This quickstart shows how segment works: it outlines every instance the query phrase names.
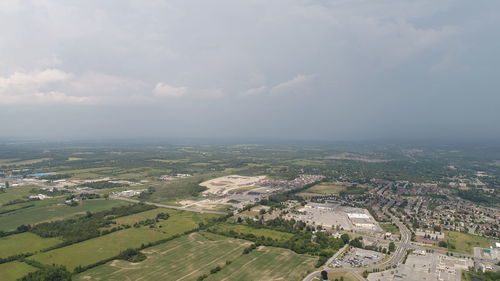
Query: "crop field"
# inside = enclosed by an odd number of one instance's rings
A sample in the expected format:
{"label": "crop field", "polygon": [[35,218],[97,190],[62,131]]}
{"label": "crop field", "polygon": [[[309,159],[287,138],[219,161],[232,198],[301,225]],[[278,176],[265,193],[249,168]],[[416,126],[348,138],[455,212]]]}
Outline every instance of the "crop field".
{"label": "crop field", "polygon": [[219,215],[195,213],[197,212],[180,211],[174,209],[160,208],[151,210],[115,219],[118,224],[124,224],[133,225],[134,223],[148,219],[154,219],[158,213],[167,213],[171,216],[166,220],[162,220],[156,223],[155,230],[159,231],[169,237],[195,229],[199,226],[199,223],[205,223],[212,219],[219,217]]}
{"label": "crop field", "polygon": [[263,236],[275,239],[281,241],[290,239],[294,234],[279,231],[261,228],[262,229],[250,227],[246,225],[240,224],[225,223],[221,223],[214,226],[213,229],[217,232],[226,232],[233,231],[237,233],[244,234],[252,234],[257,237]]}
{"label": "crop field", "polygon": [[23,202],[25,203],[20,203],[9,205],[5,205],[0,207],[0,214],[3,214],[9,212],[13,212],[13,211],[21,209],[35,206],[35,202]]}
{"label": "crop field", "polygon": [[230,261],[235,259],[242,254],[243,249],[251,243],[241,240],[227,238],[209,233],[192,233],[162,244],[141,251],[147,255],[147,259],[139,263],[132,263],[120,260],[115,260],[106,264],[93,268],[78,275],[74,280],[115,280],[119,281],[124,280],[142,280],[146,281],[163,280],[176,280],[195,281],[201,274],[208,274],[211,269],[217,266],[223,266],[226,261]]}
{"label": "crop field", "polygon": [[118,200],[106,200],[102,199],[90,200],[86,200],[77,206],[73,207],[68,206],[61,203],[61,200],[53,199],[49,200],[37,201],[36,206],[24,209],[22,209],[0,215],[0,230],[6,231],[14,229],[23,224],[27,225],[47,221],[62,219],[74,216],[80,214],[85,214],[86,211],[96,212],[112,208],[112,207],[124,205],[130,203]]}
{"label": "crop field", "polygon": [[0,280],[5,281],[13,281],[17,280],[25,275],[29,273],[37,270],[37,268],[36,268],[24,263],[16,261],[12,261],[14,262],[11,262],[0,264]]}
{"label": "crop field", "polygon": [[62,242],[62,240],[55,238],[43,238],[35,234],[28,232],[12,235],[0,238],[0,258],[4,258],[15,255],[25,253],[34,252],[48,248]]}
{"label": "crop field", "polygon": [[451,231],[446,233],[446,238],[448,242],[449,248],[452,244],[456,249],[449,249],[460,253],[471,254],[473,253],[473,247],[479,247],[488,248],[492,245],[492,241],[490,239],[479,236],[463,233]]}
{"label": "crop field", "polygon": [[65,265],[70,271],[79,265],[86,266],[117,255],[122,251],[128,248],[135,248],[140,247],[142,243],[146,244],[160,240],[168,237],[166,234],[149,228],[130,228],[92,239],[61,248],[38,254],[28,258],[47,265],[54,264]]}
{"label": "crop field", "polygon": [[245,255],[241,256],[228,265],[223,267],[221,271],[208,277],[205,281],[262,281],[281,280],[300,281],[306,276],[308,272],[312,271],[317,258],[312,256],[296,254],[292,251],[285,249],[270,247],[261,247]]}

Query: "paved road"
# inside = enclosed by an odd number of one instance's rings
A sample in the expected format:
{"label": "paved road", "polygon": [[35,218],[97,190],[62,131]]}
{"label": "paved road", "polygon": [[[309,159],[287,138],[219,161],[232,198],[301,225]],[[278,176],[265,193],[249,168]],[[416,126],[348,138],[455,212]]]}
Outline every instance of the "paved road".
{"label": "paved road", "polygon": [[174,209],[193,212],[203,213],[208,214],[226,215],[229,214],[225,212],[206,210],[183,207],[171,205],[167,205],[158,203],[151,202],[147,202],[134,199],[122,197],[112,196],[110,196],[110,198],[115,199],[122,200],[135,203],[142,203],[159,207]]}

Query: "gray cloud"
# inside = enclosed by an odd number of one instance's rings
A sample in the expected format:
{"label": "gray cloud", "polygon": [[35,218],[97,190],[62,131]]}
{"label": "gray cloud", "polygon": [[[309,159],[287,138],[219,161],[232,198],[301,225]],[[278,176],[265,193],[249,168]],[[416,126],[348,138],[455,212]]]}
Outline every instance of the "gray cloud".
{"label": "gray cloud", "polygon": [[81,137],[96,136],[274,137],[316,139],[346,139],[396,137],[500,137],[500,131],[494,124],[500,120],[500,114],[495,105],[500,104],[498,71],[500,39],[499,2],[491,0],[478,3],[463,0],[325,1],[286,0],[268,1],[66,1],[47,0],[43,1],[1,1],[0,6],[0,115],[1,136]]}

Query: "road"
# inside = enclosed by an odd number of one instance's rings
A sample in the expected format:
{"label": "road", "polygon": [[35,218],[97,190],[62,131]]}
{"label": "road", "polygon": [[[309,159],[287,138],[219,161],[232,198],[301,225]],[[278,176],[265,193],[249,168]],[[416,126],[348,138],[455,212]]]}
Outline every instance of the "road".
{"label": "road", "polygon": [[120,200],[122,200],[134,203],[141,203],[154,206],[173,209],[187,211],[200,213],[209,214],[223,215],[227,215],[229,213],[218,211],[204,210],[200,209],[190,208],[163,204],[151,202],[147,202],[134,199],[122,197],[112,196],[110,196],[110,198]]}

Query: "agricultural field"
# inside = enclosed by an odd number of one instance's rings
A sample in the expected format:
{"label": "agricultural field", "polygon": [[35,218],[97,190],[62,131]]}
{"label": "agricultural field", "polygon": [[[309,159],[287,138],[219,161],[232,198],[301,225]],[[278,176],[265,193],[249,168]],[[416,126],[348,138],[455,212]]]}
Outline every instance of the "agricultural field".
{"label": "agricultural field", "polygon": [[205,223],[209,220],[218,217],[217,215],[204,214],[170,209],[159,208],[123,217],[116,219],[118,224],[125,224],[132,225],[137,222],[143,221],[149,218],[155,218],[158,213],[165,212],[171,216],[166,220],[161,220],[152,227],[131,228],[123,230],[58,249],[36,255],[31,258],[45,264],[50,264],[54,263],[64,265],[71,269],[79,265],[85,266],[115,256],[121,251],[127,248],[137,248],[144,244],[172,237],[196,229],[200,223]]}
{"label": "agricultural field", "polygon": [[455,248],[451,248],[450,250],[460,253],[469,254],[473,254],[473,247],[477,247],[488,248],[492,245],[493,240],[479,236],[458,232],[450,231],[445,233],[445,237],[448,243],[448,247],[454,246]]}
{"label": "agricultural field", "polygon": [[0,214],[0,230],[6,231],[14,229],[21,225],[26,225],[49,221],[57,220],[71,217],[77,215],[86,213],[87,211],[96,212],[108,209],[117,206],[125,205],[130,203],[118,200],[107,200],[101,199],[89,200],[85,200],[77,206],[73,207],[68,206],[62,203],[60,199],[48,199],[50,200],[34,201],[35,206],[30,208],[22,209],[7,213]]}
{"label": "agricultural field", "polygon": [[90,281],[113,280],[152,280],[176,280],[195,281],[201,274],[208,274],[211,269],[217,266],[222,266],[228,261],[236,260],[242,253],[244,248],[251,243],[242,240],[232,239],[217,235],[201,232],[203,233],[193,233],[141,251],[147,256],[147,259],[138,263],[132,263],[120,260],[116,260],[91,269],[76,276],[74,280]]}
{"label": "agricultural field", "polygon": [[128,248],[136,248],[141,246],[141,244],[146,244],[170,237],[161,232],[151,229],[142,227],[144,228],[131,228],[119,231],[106,235],[91,239],[65,247],[37,254],[28,258],[47,265],[53,264],[64,265],[71,271],[79,265],[84,266],[90,265],[117,255],[122,251]]}
{"label": "agricultural field", "polygon": [[31,253],[51,247],[58,244],[62,242],[62,240],[55,238],[43,238],[35,234],[28,232],[12,235],[0,238],[0,258],[4,258],[24,253]]}
{"label": "agricultural field", "polygon": [[279,241],[283,241],[288,240],[293,237],[293,234],[269,229],[260,228],[255,228],[240,224],[225,223],[221,223],[213,226],[213,230],[217,232],[222,232],[227,233],[231,231],[241,234],[251,234],[257,237],[263,236],[271,238]]}
{"label": "agricultural field", "polygon": [[241,256],[228,265],[223,267],[218,273],[210,275],[205,281],[262,281],[281,280],[300,281],[308,274],[306,273],[313,271],[317,258],[312,256],[296,254],[292,251],[285,249],[270,247],[264,247],[262,246],[248,254]]}
{"label": "agricultural field", "polygon": [[128,225],[132,225],[137,222],[143,221],[147,219],[154,219],[158,213],[167,213],[171,216],[166,220],[160,220],[155,226],[155,230],[159,231],[169,237],[180,234],[195,229],[199,226],[199,223],[206,223],[210,220],[217,218],[220,215],[204,214],[193,212],[175,210],[175,209],[158,208],[151,210],[115,219],[117,224]]}
{"label": "agricultural field", "polygon": [[14,262],[11,262],[0,264],[0,280],[5,281],[15,281],[31,272],[33,272],[37,270],[37,268],[36,268],[24,263],[16,261],[12,261]]}

